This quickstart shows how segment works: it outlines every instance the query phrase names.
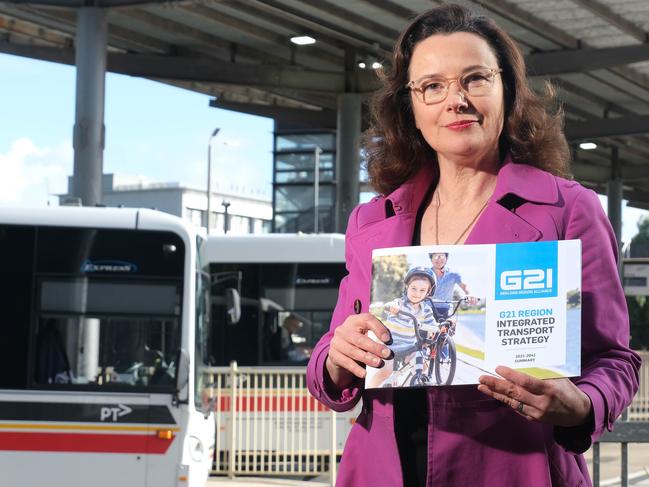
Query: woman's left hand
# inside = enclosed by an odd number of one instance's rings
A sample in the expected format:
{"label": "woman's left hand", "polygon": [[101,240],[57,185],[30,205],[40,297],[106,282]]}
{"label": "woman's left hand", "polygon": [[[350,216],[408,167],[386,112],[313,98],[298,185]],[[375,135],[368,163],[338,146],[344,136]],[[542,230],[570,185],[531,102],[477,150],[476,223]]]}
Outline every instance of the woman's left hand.
{"label": "woman's left hand", "polygon": [[529,420],[537,420],[557,426],[569,427],[584,424],[588,418],[592,407],[589,397],[568,379],[538,379],[504,366],[497,366],[496,371],[502,378],[488,375],[484,375],[479,378],[478,390],[510,406],[519,414]]}

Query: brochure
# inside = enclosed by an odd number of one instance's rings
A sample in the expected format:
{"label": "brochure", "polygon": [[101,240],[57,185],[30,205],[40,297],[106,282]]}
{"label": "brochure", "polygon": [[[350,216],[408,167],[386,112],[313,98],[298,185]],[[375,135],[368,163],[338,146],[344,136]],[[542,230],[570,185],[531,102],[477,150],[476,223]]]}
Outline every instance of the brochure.
{"label": "brochure", "polygon": [[477,384],[481,375],[494,374],[497,365],[505,365],[538,378],[553,378],[579,376],[581,364],[581,242],[577,240],[481,245],[400,247],[373,250],[370,310],[390,331],[391,339],[387,345],[394,355],[379,368],[367,367],[366,388]]}

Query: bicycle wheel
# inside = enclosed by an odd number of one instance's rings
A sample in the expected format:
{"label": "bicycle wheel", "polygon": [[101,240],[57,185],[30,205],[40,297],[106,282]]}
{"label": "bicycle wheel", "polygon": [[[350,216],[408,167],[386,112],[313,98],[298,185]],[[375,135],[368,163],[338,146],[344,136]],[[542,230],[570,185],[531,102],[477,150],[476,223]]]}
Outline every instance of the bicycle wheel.
{"label": "bicycle wheel", "polygon": [[429,379],[427,375],[422,373],[418,373],[414,375],[410,381],[410,386],[421,386],[426,385],[429,383]]}
{"label": "bicycle wheel", "polygon": [[456,349],[454,341],[448,334],[438,340],[434,365],[436,382],[439,385],[451,385],[453,380],[456,368]]}

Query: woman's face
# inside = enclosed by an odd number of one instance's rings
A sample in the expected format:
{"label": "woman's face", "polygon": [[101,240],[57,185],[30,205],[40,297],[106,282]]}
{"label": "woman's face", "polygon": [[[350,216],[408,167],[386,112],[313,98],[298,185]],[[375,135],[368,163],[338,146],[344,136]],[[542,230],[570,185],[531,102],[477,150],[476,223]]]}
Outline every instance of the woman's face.
{"label": "woman's face", "polygon": [[[496,74],[493,80],[493,84],[488,94],[481,96],[472,96],[462,90],[456,81],[450,82],[446,98],[436,103],[427,105],[411,90],[411,101],[416,125],[427,142],[437,153],[440,161],[445,160],[464,165],[468,164],[476,166],[483,162],[498,162],[498,140],[503,128],[504,118],[504,103],[503,86],[500,74]],[[409,68],[409,81],[415,80],[415,87],[424,87],[428,76],[454,79],[476,70],[499,69],[496,57],[489,45],[485,40],[475,34],[459,32],[451,34],[437,34],[424,39],[415,46]]]}

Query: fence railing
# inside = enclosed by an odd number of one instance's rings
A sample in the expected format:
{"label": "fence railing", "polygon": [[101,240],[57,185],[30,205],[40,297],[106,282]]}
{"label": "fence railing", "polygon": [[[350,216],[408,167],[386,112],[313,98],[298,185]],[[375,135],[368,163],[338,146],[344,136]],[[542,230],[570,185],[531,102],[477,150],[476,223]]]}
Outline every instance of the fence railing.
{"label": "fence railing", "polygon": [[[215,367],[208,369],[208,381],[214,384],[215,402],[216,444],[213,474],[226,474],[231,477],[246,475],[271,476],[328,476],[333,486],[335,482],[337,457],[342,453],[342,447],[357,411],[337,414],[318,403],[309,393],[306,387],[306,371],[304,367],[238,367],[234,361],[230,367]],[[621,486],[628,486],[628,443],[649,443],[649,351],[640,352],[643,362],[640,374],[640,388],[624,418],[616,423],[615,429],[601,438],[601,443],[620,443],[621,461]],[[600,446],[597,442],[593,447],[593,479],[595,487],[600,484]]]}
{"label": "fence railing", "polygon": [[313,476],[328,475],[333,486],[336,474],[336,460],[346,436],[347,430],[339,442],[336,437],[337,428],[336,414],[316,401],[309,393],[306,387],[306,372],[304,367],[238,367],[234,361],[230,367],[215,367],[208,370],[214,384],[215,404],[216,440],[213,474],[226,474],[231,477],[243,475],[274,476]]}
{"label": "fence railing", "polygon": [[617,421],[612,432],[606,432],[592,448],[593,458],[593,487],[599,487],[601,483],[601,464],[600,447],[602,443],[618,443],[620,448],[620,472],[619,483],[620,487],[628,487],[630,482],[629,473],[629,443],[649,443],[649,351],[638,352],[642,359],[639,380],[639,389],[631,404],[621,419]]}

